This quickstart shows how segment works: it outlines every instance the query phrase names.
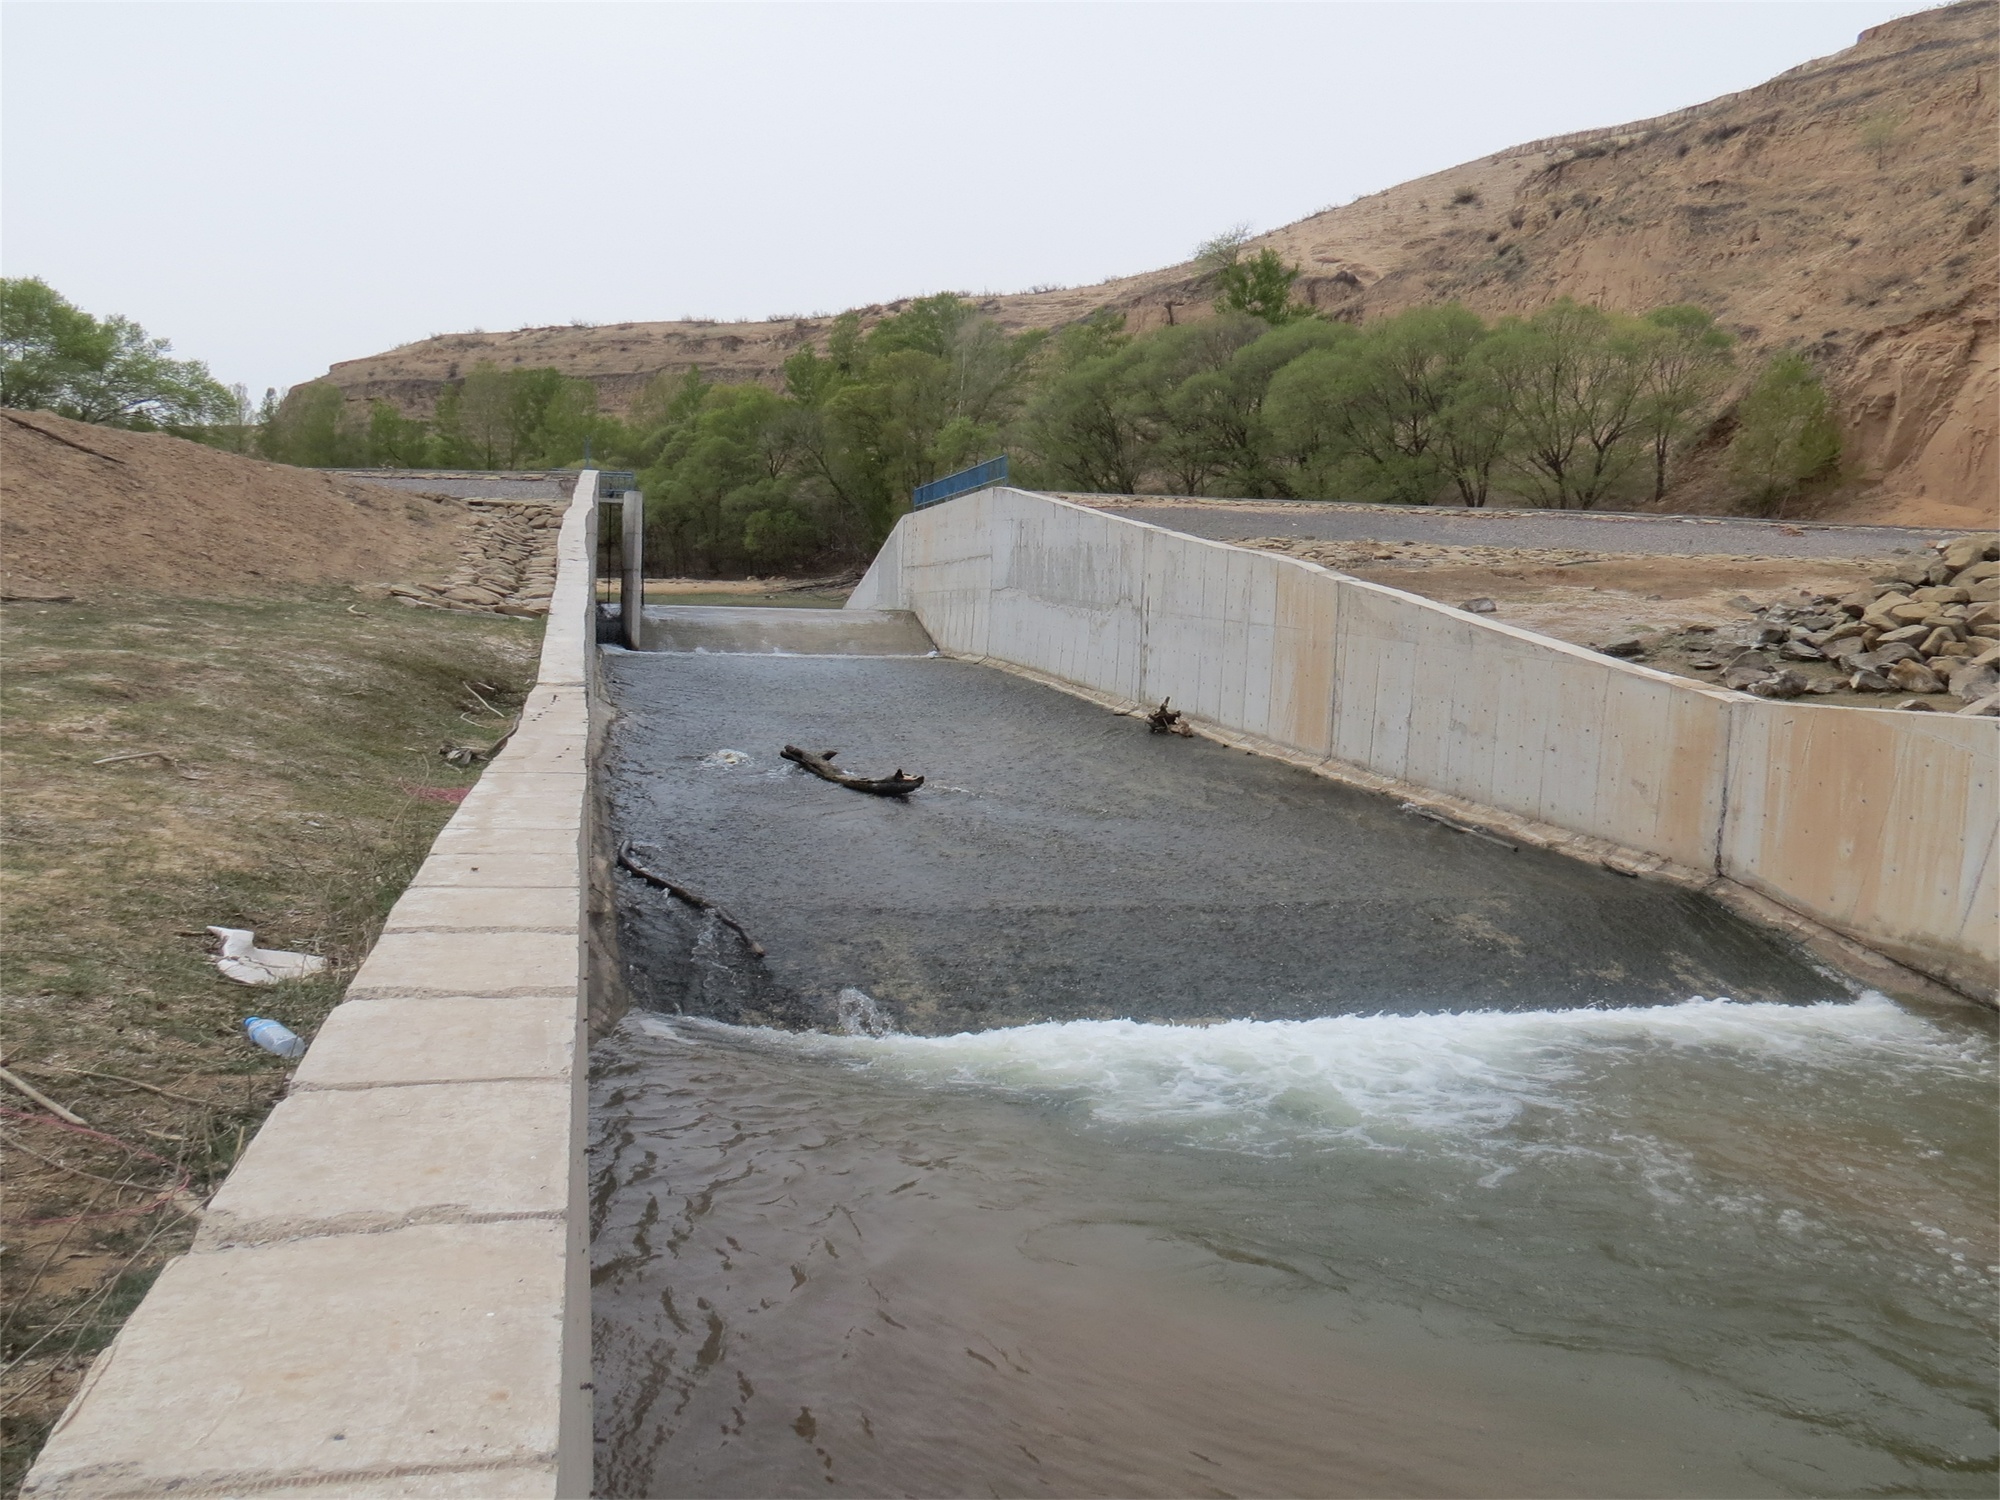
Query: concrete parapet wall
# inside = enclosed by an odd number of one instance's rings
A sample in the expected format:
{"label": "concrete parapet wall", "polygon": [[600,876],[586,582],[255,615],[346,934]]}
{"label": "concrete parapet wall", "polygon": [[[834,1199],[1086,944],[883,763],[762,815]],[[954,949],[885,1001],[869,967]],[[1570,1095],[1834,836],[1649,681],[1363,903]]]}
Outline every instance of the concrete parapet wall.
{"label": "concrete parapet wall", "polygon": [[1999,722],[1764,701],[1627,663],[1289,557],[1213,542],[1044,496],[996,487],[903,517],[848,605],[913,610],[943,650],[1025,669],[1124,703],[1152,705],[1166,698],[1201,723],[1307,761],[1446,796],[1737,883],[1965,992],[1991,998],[2000,969]]}
{"label": "concrete parapet wall", "polygon": [[1721,873],[1969,993],[1992,995],[2000,928],[2000,729],[1994,720],[1884,710],[1836,709],[1746,699],[1733,705],[1728,806],[1720,848]]}
{"label": "concrete parapet wall", "polygon": [[513,738],[461,804],[299,1066],[291,1087],[209,1206],[191,1253],[170,1265],[94,1367],[34,1466],[23,1493],[37,1497],[335,1495],[340,1496],[587,1496],[591,1487],[590,1339],[585,1185],[586,1069],[585,859],[590,843],[588,748],[594,646],[595,472],[583,473],[561,525],[558,577],[537,679]]}

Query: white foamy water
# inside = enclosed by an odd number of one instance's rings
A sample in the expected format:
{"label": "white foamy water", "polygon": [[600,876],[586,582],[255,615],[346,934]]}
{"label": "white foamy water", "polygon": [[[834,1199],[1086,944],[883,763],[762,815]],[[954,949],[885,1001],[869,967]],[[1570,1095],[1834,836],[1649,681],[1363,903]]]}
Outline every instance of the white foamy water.
{"label": "white foamy water", "polygon": [[[694,1461],[731,1476],[698,1493],[798,1493],[798,1413],[815,1413],[819,1463],[849,1434],[837,1462],[889,1465],[850,1493],[967,1493],[1006,1468],[1013,1434],[1055,1428],[1117,1468],[1108,1478],[1039,1444],[1003,1493],[1129,1493],[1133,1463],[1176,1461],[1183,1430],[1201,1474],[1160,1477],[1145,1493],[1201,1493],[1232,1434],[1271,1433],[1242,1445],[1234,1494],[1309,1494],[1346,1462],[1309,1448],[1330,1432],[1321,1397],[1353,1331],[1423,1319],[1424,1339],[1380,1346],[1394,1360],[1444,1361],[1414,1380],[1426,1412],[1454,1381],[1497,1413],[1455,1437],[1387,1441],[1398,1457],[1464,1458],[1464,1473],[1387,1485],[1381,1493],[1987,1494],[1994,1474],[1994,1027],[1984,1018],[1916,1014],[1879,995],[1799,1007],[1698,997],[1663,1007],[1354,1016],[1193,1026],[1090,1020],[936,1037],[868,1033],[883,1011],[856,989],[835,1006],[850,1035],[754,1031],[684,1018],[630,1017],[600,1055],[601,1317],[630,1329],[628,1373],[598,1376],[621,1423],[607,1450],[667,1475]],[[785,1390],[773,1436],[756,1448],[737,1441],[747,1387]],[[706,1376],[690,1301],[724,1331],[743,1380]],[[712,1407],[685,1423],[645,1404],[667,1373]],[[1000,1419],[964,1434],[957,1391],[992,1374],[975,1399]],[[1614,1455],[1639,1477],[1599,1488]],[[1078,1308],[1107,1319],[1068,1343]],[[909,1417],[905,1439],[890,1441],[882,1411]],[[1569,1455],[1561,1476],[1535,1470],[1542,1454]],[[987,1426],[1008,1440],[973,1453]]]}
{"label": "white foamy water", "polygon": [[1811,1072],[1975,1076],[1992,1065],[1992,1048],[1983,1038],[1946,1031],[1870,992],[1857,1000],[1797,1006],[1696,997],[1668,1007],[1351,1016],[1179,1026],[1121,1020],[1050,1023],[941,1037],[762,1033],[769,1042],[929,1087],[970,1088],[1058,1099],[1103,1124],[1166,1128],[1190,1142],[1260,1151],[1339,1140],[1378,1148],[1465,1147],[1491,1143],[1532,1112],[1574,1114],[1586,1107],[1592,1081],[1649,1061],[1718,1059]]}

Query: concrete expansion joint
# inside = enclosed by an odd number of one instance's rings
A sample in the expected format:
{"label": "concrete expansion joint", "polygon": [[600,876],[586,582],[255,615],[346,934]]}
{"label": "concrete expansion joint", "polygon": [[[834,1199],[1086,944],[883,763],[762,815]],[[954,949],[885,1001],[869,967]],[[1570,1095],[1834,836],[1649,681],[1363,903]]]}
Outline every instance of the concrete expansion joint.
{"label": "concrete expansion joint", "polygon": [[212,1208],[196,1236],[190,1253],[215,1254],[311,1240],[384,1235],[418,1227],[483,1225],[525,1222],[560,1222],[567,1218],[567,1209],[524,1211],[476,1211],[459,1204],[437,1204],[393,1215],[358,1212],[323,1218],[271,1218],[220,1225]]}
{"label": "concrete expansion joint", "polygon": [[37,1500],[162,1500],[166,1497],[243,1497],[341,1487],[351,1487],[463,1475],[545,1475],[557,1464],[557,1453],[543,1450],[478,1463],[427,1465],[382,1465],[302,1474],[291,1471],[240,1470],[147,1479],[133,1473],[133,1465],[108,1465],[70,1471],[44,1483],[30,1482],[21,1493]]}

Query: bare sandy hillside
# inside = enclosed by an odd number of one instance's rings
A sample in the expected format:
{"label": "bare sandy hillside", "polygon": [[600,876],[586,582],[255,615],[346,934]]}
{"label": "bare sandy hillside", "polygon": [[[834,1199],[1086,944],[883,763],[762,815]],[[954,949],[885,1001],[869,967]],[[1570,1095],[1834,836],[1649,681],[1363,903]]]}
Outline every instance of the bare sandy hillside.
{"label": "bare sandy hillside", "polygon": [[463,504],[230,454],[176,438],[77,423],[43,412],[0,411],[0,592],[16,600],[114,587],[166,590],[201,596],[265,593],[287,583],[386,583],[443,573],[453,562],[467,514]]}
{"label": "bare sandy hillside", "polygon": [[[1524,145],[1336,207],[1255,240],[1304,268],[1300,291],[1327,313],[1356,320],[1452,297],[1487,315],[1528,312],[1566,295],[1626,310],[1690,301],[1713,310],[1756,354],[1780,348],[1808,349],[1830,377],[1849,432],[1849,459],[1860,476],[1837,518],[1923,525],[1987,525],[2000,507],[1995,419],[2000,403],[1995,207],[2000,200],[1999,9],[1994,0],[1969,0],[1874,27],[1846,51],[1804,64],[1756,88],[1647,121]],[[551,365],[596,381],[608,405],[621,408],[655,375],[698,367],[714,379],[773,379],[785,357],[823,334],[826,320],[786,319],[754,323],[641,322],[441,336],[333,367],[328,376],[356,401],[382,397],[413,414],[428,414],[441,384],[484,358],[511,365]],[[1207,314],[1211,297],[1195,267],[1186,263],[1096,286],[984,299],[980,306],[1012,329],[1058,326],[1106,305],[1126,310],[1134,330]],[[1691,482],[1671,498],[1678,509],[1719,509],[1725,496],[1696,467]],[[874,319],[907,304],[863,308]]]}

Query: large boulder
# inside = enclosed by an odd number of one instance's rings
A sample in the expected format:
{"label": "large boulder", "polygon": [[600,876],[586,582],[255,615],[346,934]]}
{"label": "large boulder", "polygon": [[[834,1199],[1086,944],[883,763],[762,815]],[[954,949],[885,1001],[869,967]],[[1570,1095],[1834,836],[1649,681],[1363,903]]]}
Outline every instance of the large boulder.
{"label": "large boulder", "polygon": [[1890,665],[1884,674],[1892,685],[1900,691],[1918,694],[1931,694],[1944,692],[1945,685],[1930,668],[1915,660],[1903,660]]}
{"label": "large boulder", "polygon": [[1973,665],[1969,663],[1950,672],[1948,683],[1950,692],[1968,705],[2000,690],[2000,673],[1991,665]]}
{"label": "large boulder", "polygon": [[1944,547],[1942,556],[1945,562],[1954,572],[2000,555],[2000,534],[1976,534],[1955,539]]}

